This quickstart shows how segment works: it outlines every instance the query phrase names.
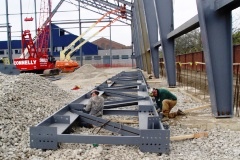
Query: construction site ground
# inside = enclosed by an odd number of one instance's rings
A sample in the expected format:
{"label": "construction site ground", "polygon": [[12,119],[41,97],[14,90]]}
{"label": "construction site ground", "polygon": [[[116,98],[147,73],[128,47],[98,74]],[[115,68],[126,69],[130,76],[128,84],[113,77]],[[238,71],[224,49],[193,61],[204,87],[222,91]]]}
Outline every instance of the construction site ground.
{"label": "construction site ground", "polygon": [[[212,115],[209,98],[208,94],[189,86],[185,86],[177,84],[177,88],[168,88],[168,86],[166,78],[150,79],[147,73],[143,72],[150,87],[160,88],[162,87],[168,89],[177,96],[178,100],[177,104],[172,110],[173,113],[179,109],[188,113],[184,116],[179,116],[163,123],[169,125],[170,135],[170,153],[160,155],[156,153],[145,152],[141,152],[138,146],[124,145],[117,145],[99,144],[95,148],[93,144],[75,143],[61,143],[60,147],[56,150],[47,150],[47,151],[31,148],[29,147],[30,138],[29,127],[36,125],[63,107],[91,90],[108,79],[122,71],[134,71],[137,69],[131,68],[96,68],[91,65],[84,65],[72,73],[65,73],[48,80],[44,77],[33,74],[21,74],[15,76],[0,74],[0,96],[1,100],[0,105],[1,112],[0,117],[0,159],[34,159],[45,160],[56,159],[105,160],[130,160],[141,159],[145,160],[174,159],[178,159],[187,160],[192,159],[196,160],[209,159],[240,159],[240,140],[239,136],[240,132],[240,118],[236,116],[229,118],[216,118]],[[103,114],[103,118],[114,120],[124,120],[118,123],[123,123],[132,127],[138,127],[138,123],[124,123],[127,122],[138,122],[138,117],[116,115],[109,117]],[[95,128],[77,127],[73,133],[80,134],[92,135]],[[102,129],[99,135],[113,135],[110,131]],[[208,133],[200,138],[194,135],[199,133]],[[132,108],[137,109],[137,106],[129,106],[128,110]]]}
{"label": "construction site ground", "polygon": [[[196,102],[200,102],[204,105],[198,106],[193,106],[192,108],[192,112],[191,110],[188,112],[186,116],[181,117],[177,117],[169,122],[170,125],[174,125],[176,121],[179,121],[182,127],[197,128],[201,129],[202,130],[209,130],[215,128],[215,127],[223,129],[228,129],[238,131],[240,131],[240,118],[235,115],[231,118],[215,118],[213,114],[212,115],[210,99],[209,95],[202,91],[196,89],[192,87],[188,87],[184,86],[180,87],[172,88],[168,88],[168,86],[166,78],[161,78],[157,79],[151,79],[147,80],[148,83],[150,87],[157,87],[155,88],[161,87],[166,88],[171,91],[176,91],[176,90],[190,97],[196,101]],[[179,109],[181,109],[181,106],[179,106]]]}
{"label": "construction site ground", "polygon": [[[187,87],[180,84],[175,87],[177,88],[168,88],[167,79],[164,77],[149,79],[147,78],[149,77],[147,73],[143,71],[149,87],[162,88],[166,88],[171,91],[175,92],[179,92],[183,94],[188,97],[191,97],[196,103],[200,105],[186,107],[177,105],[177,108],[182,110],[186,109],[187,115],[185,116],[177,117],[174,119],[170,119],[169,125],[174,125],[178,121],[181,125],[183,127],[198,128],[202,130],[208,130],[216,127],[224,129],[228,129],[238,131],[240,131],[240,118],[235,115],[231,118],[215,118],[211,110],[210,98],[207,93],[197,89],[193,87]],[[60,75],[63,79],[52,82],[54,83],[64,90],[68,91],[76,85],[81,89],[72,91],[77,97],[82,95],[109,78],[122,71],[130,71],[136,69],[128,68],[120,68],[96,69],[89,64],[90,68],[85,67],[86,70],[80,70],[82,74],[79,75],[75,73],[71,75],[65,73]],[[183,103],[187,104],[187,101]],[[189,108],[190,110],[188,113]]]}

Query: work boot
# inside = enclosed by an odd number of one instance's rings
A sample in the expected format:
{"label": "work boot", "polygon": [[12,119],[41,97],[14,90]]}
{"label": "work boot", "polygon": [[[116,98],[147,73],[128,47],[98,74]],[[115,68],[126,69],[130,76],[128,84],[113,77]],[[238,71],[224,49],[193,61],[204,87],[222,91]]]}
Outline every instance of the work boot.
{"label": "work boot", "polygon": [[163,117],[161,121],[163,122],[168,121],[169,121],[169,117]]}
{"label": "work boot", "polygon": [[178,108],[177,115],[186,115],[184,112],[179,109]]}

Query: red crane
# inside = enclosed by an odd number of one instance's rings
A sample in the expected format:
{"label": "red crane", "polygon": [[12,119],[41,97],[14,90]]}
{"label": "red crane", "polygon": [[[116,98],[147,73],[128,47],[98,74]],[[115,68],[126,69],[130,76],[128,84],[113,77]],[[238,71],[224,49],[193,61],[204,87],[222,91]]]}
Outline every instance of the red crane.
{"label": "red crane", "polygon": [[[45,74],[58,74],[59,70],[55,68],[55,58],[49,55],[48,52],[48,46],[50,29],[49,29],[51,18],[50,13],[51,15],[51,7],[52,5],[51,0],[41,0],[40,5],[40,9],[39,22],[37,31],[37,35],[33,39],[30,32],[30,30],[25,30],[22,34],[22,55],[18,58],[14,59],[14,63],[19,70],[23,72],[33,72],[40,73],[45,72]],[[31,21],[33,20],[32,16],[31,18],[25,18],[25,21]]]}

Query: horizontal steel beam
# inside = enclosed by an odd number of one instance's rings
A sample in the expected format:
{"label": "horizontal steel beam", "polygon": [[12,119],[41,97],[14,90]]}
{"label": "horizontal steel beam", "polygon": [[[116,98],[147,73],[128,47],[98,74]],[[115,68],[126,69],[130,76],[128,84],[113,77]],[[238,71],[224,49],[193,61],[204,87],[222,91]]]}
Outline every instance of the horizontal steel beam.
{"label": "horizontal steel beam", "polygon": [[[154,46],[155,47],[160,47],[161,45],[161,41],[159,41],[155,43]],[[150,49],[149,48],[149,50],[150,50]]]}
{"label": "horizontal steel beam", "polygon": [[[109,8],[109,6],[105,4],[106,5],[101,5],[97,2],[99,1],[91,1],[87,0],[89,1],[80,0],[81,3],[88,5],[103,11],[107,13],[108,12],[112,10],[118,9],[120,7],[116,6],[116,8]],[[127,18],[125,19],[130,20],[131,20],[131,11],[127,10],[126,13]],[[119,16],[120,14],[120,12],[116,12],[118,13],[112,13],[115,15]]]}
{"label": "horizontal steel beam", "polygon": [[[182,36],[182,35],[187,33],[199,27],[199,22],[198,15],[196,15],[183,24],[168,34],[167,37],[168,39],[175,38]],[[223,11],[231,11],[240,6],[240,1],[238,0],[215,0],[215,6],[216,10]],[[154,46],[158,47],[157,45]]]}
{"label": "horizontal steel beam", "polygon": [[[95,13],[102,15],[106,14],[104,13],[102,13],[98,11],[96,11],[87,7],[83,5],[80,6],[80,7]],[[127,25],[130,25],[130,23],[127,23],[127,22],[120,19],[118,21]],[[110,17],[111,19],[115,19],[111,16]]]}
{"label": "horizontal steel beam", "polygon": [[90,135],[85,136],[85,135],[74,134],[72,135],[57,135],[57,137],[61,143],[80,143],[95,144],[93,143],[102,144],[116,144],[135,145],[139,145],[141,141],[140,138],[140,136],[112,136]]}
{"label": "horizontal steel beam", "polygon": [[238,0],[215,0],[215,10],[223,11],[221,10],[227,11],[231,11],[239,7],[240,5],[240,1]]}
{"label": "horizontal steel beam", "polygon": [[189,20],[174,30],[167,35],[167,37],[168,39],[175,38],[182,36],[182,35],[187,33],[199,27],[199,22],[198,15],[196,15]]}

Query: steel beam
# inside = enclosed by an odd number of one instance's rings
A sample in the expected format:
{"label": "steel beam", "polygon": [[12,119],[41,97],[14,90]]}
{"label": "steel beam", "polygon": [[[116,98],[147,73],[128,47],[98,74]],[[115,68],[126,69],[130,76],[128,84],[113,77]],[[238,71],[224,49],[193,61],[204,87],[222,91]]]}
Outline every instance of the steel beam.
{"label": "steel beam", "polygon": [[[139,128],[127,126],[120,123],[112,122],[111,120],[93,116],[81,111],[87,103],[90,97],[90,92],[88,92],[67,105],[34,127],[30,127],[30,148],[47,149],[56,149],[59,147],[58,143],[87,143],[91,144],[95,143],[110,144],[138,145],[140,150],[143,152],[168,153],[169,151],[170,135],[170,131],[164,127],[161,121],[162,116],[158,114],[153,104],[152,98],[148,96],[146,81],[141,71],[135,71],[133,72],[122,72],[100,84],[93,89],[99,89],[100,94],[104,94],[105,99],[112,98],[117,98],[109,102],[105,100],[103,114],[104,116],[111,115],[138,116]],[[88,135],[74,134],[72,128],[86,125],[87,124],[91,124],[96,127],[93,131],[93,135]],[[117,89],[117,87],[128,89],[130,87],[126,82],[138,84],[136,87],[137,89],[131,95]],[[104,129],[116,134],[112,136],[99,135],[99,130]],[[125,109],[122,107],[128,107],[135,104],[134,109]],[[108,82],[114,80],[119,82],[108,84]],[[115,110],[108,108],[119,108]],[[109,95],[110,92],[113,96]],[[119,101],[116,99],[122,99]]]}
{"label": "steel beam", "polygon": [[[102,13],[98,11],[96,11],[87,7],[83,5],[81,5],[81,8],[83,8],[90,11],[98,14],[102,15],[106,14],[104,13],[106,12]],[[120,19],[118,21],[125,24],[130,25],[130,23],[127,23],[127,22]],[[110,18],[115,19],[111,16],[110,14]],[[88,6],[88,3],[84,3],[87,4]],[[82,2],[82,1],[81,0],[81,2]],[[94,7],[95,7],[95,6],[94,5]]]}
{"label": "steel beam", "polygon": [[142,29],[140,20],[139,9],[137,2],[138,1],[134,1],[134,7],[133,11],[136,19],[136,24],[138,36],[138,38],[141,50],[141,54],[140,52],[142,58],[143,68],[144,71],[147,71],[147,62],[145,52],[143,37],[142,33]]}
{"label": "steel beam", "polygon": [[215,11],[214,6],[214,1],[197,0],[197,6],[202,40],[206,65],[208,81],[211,103],[212,107],[212,111],[215,117],[233,117],[233,87],[232,89],[233,81],[233,70],[232,66],[233,62],[232,39],[232,24],[231,11],[222,13]]}
{"label": "steel beam", "polygon": [[198,15],[196,15],[189,20],[174,30],[170,32],[167,36],[168,39],[177,38],[199,27],[199,22]]}
{"label": "steel beam", "polygon": [[139,37],[137,29],[137,22],[135,14],[135,12],[133,12],[132,21],[133,39],[134,49],[136,60],[137,67],[143,70],[143,64],[142,60],[141,51],[140,43],[138,37]]}
{"label": "steel beam", "polygon": [[125,0],[117,0],[117,1],[127,5],[131,7],[133,6],[132,2],[129,2]]}
{"label": "steel beam", "polygon": [[227,12],[230,12],[235,9],[239,7],[240,5],[240,4],[239,0],[215,0],[214,6],[215,4],[215,10]]}
{"label": "steel beam", "polygon": [[172,39],[167,39],[167,34],[173,30],[174,29],[173,22],[173,7],[172,0],[164,0],[158,1],[160,0],[155,0],[155,4],[159,29],[161,41],[161,43],[163,51],[163,55],[165,63],[166,74],[167,76],[167,80],[169,87],[176,87],[176,78],[175,63],[174,44],[174,40]]}
{"label": "steel beam", "polygon": [[154,0],[150,0],[146,1],[147,0],[142,0],[143,2],[143,8],[145,13],[146,19],[146,23],[147,27],[148,35],[149,42],[152,62],[153,67],[153,71],[155,78],[159,78],[159,53],[158,48],[154,46],[155,44],[158,40],[158,31],[157,18],[154,5]]}
{"label": "steel beam", "polygon": [[161,41],[156,42],[153,46],[155,47],[158,48],[161,46]]}
{"label": "steel beam", "polygon": [[12,52],[11,37],[11,26],[9,25],[9,21],[8,6],[8,0],[5,0],[6,8],[6,16],[7,30],[7,41],[8,53],[9,63],[12,64],[13,63],[12,56]]}
{"label": "steel beam", "polygon": [[143,39],[143,42],[144,54],[146,58],[146,70],[148,74],[151,74],[152,73],[151,56],[147,49],[149,48],[149,41],[148,36],[146,23],[146,19],[143,9],[143,4],[142,0],[135,1],[137,6],[134,7],[138,7],[139,17],[139,21],[141,26],[141,30]]}
{"label": "steel beam", "polygon": [[[111,3],[97,0],[92,1],[90,0],[76,0],[80,2],[88,5],[103,11],[106,12],[110,12],[108,11],[119,9],[119,6],[112,4]],[[131,11],[126,9],[127,20],[131,20]],[[113,14],[118,16],[121,14],[119,13],[113,13]]]}

